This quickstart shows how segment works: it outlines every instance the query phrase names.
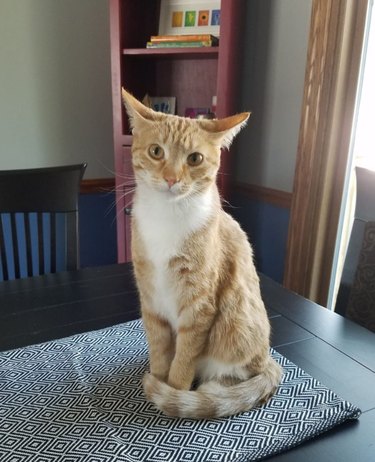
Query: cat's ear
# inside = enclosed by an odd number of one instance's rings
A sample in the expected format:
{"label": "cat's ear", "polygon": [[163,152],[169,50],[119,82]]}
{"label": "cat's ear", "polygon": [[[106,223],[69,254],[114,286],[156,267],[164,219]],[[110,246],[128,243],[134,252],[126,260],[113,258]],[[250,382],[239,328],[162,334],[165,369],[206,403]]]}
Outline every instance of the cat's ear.
{"label": "cat's ear", "polygon": [[221,147],[225,147],[228,148],[237,134],[246,124],[250,116],[251,112],[245,112],[243,113],[237,114],[223,119],[205,120],[200,121],[202,128],[209,133],[214,142]]}
{"label": "cat's ear", "polygon": [[147,107],[139,101],[132,95],[123,88],[122,89],[122,97],[127,113],[129,117],[130,126],[133,131],[138,128],[144,127],[148,125],[153,122],[160,120],[162,118],[162,114],[152,110],[152,109]]}

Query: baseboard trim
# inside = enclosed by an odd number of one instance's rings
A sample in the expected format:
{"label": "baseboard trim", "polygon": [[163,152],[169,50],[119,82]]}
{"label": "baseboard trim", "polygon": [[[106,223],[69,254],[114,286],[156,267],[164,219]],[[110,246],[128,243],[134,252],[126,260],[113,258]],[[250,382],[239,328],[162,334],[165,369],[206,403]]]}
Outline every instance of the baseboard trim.
{"label": "baseboard trim", "polygon": [[84,194],[107,193],[115,190],[115,178],[99,178],[97,179],[86,179],[82,180],[80,188],[80,194]]}
{"label": "baseboard trim", "polygon": [[291,209],[292,193],[252,184],[249,184],[237,182],[234,185],[234,189],[236,192],[244,195],[250,199],[268,203],[279,207]]}

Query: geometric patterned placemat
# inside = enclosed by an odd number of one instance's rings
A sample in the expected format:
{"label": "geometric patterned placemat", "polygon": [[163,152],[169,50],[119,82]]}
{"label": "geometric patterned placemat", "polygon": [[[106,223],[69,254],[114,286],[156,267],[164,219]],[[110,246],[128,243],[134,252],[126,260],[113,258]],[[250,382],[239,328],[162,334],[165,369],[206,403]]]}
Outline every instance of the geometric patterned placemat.
{"label": "geometric patterned placemat", "polygon": [[148,367],[147,346],[141,320],[136,320],[110,328],[45,343],[0,353],[0,462],[140,462],[168,461],[175,462],[198,462],[255,461],[288,449],[316,436],[349,419],[358,418],[361,411],[338,396],[273,349],[271,354],[284,368],[283,380],[276,394],[266,405],[232,417],[209,420],[182,419],[166,417],[145,400],[142,388],[142,377]]}

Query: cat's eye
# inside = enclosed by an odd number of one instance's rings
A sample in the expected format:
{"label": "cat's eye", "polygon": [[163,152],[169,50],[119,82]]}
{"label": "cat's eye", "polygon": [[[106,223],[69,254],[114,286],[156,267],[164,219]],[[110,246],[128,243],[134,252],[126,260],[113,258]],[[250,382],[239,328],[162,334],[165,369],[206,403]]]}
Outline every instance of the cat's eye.
{"label": "cat's eye", "polygon": [[191,153],[187,158],[187,161],[188,165],[193,166],[193,167],[196,166],[200,165],[203,161],[203,155],[197,152],[193,152],[195,153]]}
{"label": "cat's eye", "polygon": [[156,144],[154,144],[150,146],[148,150],[150,157],[156,160],[160,160],[164,158],[164,149],[160,146]]}

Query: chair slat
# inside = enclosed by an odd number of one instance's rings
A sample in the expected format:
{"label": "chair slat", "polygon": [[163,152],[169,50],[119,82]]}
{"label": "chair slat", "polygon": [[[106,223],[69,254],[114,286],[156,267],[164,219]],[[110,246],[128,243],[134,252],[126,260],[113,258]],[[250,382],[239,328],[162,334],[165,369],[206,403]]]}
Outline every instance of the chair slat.
{"label": "chair slat", "polygon": [[50,241],[50,250],[51,256],[50,254],[51,268],[51,273],[56,273],[56,220],[57,218],[56,213],[52,212],[51,214],[50,212],[50,234],[51,232]]}
{"label": "chair slat", "polygon": [[78,243],[78,212],[66,213],[66,231],[67,235],[76,234],[77,238],[76,240],[70,240],[67,242],[66,255],[66,265],[68,270],[75,269],[79,266]]}
{"label": "chair slat", "polygon": [[31,229],[30,228],[30,213],[26,213],[25,215],[24,213],[25,234],[26,247],[27,267],[27,273],[30,278],[33,274],[32,252],[32,250]]}
{"label": "chair slat", "polygon": [[11,212],[10,216],[11,222],[11,233],[13,245],[12,244],[13,252],[14,267],[15,277],[16,279],[20,278],[20,264],[19,255],[17,229],[16,218],[16,214]]}
{"label": "chair slat", "polygon": [[44,274],[45,270],[44,255],[44,243],[43,222],[43,213],[38,211],[37,216],[37,223],[38,245],[39,267],[39,274]]}
{"label": "chair slat", "polygon": [[2,266],[3,280],[6,280],[5,281],[9,279],[7,260],[5,248],[5,240],[4,236],[5,232],[3,228],[3,223],[1,213],[0,215],[0,242],[1,262]]}

